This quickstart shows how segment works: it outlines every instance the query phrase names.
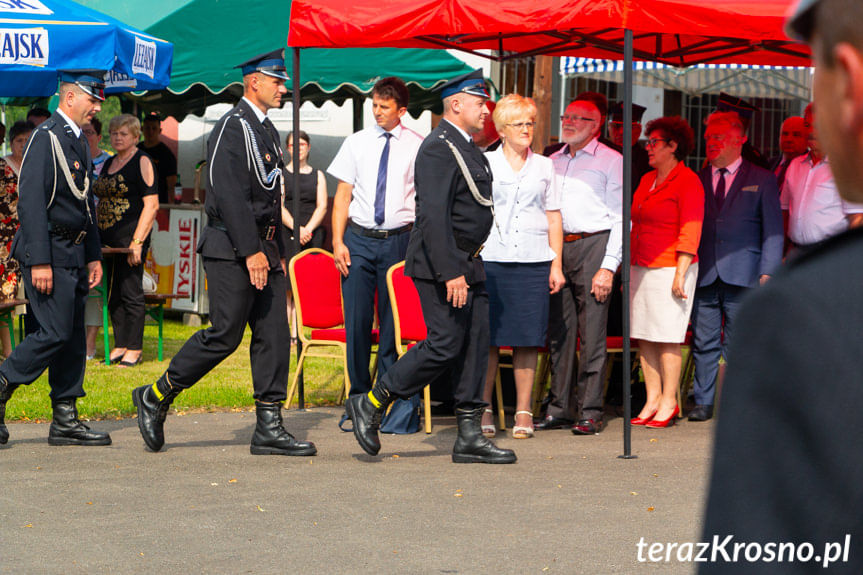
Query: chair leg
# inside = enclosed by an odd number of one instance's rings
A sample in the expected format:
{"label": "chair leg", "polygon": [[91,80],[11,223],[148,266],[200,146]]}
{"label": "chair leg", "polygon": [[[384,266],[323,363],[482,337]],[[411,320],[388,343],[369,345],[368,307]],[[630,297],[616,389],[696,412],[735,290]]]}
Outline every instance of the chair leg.
{"label": "chair leg", "polygon": [[344,385],[341,393],[336,403],[342,403],[349,395],[351,387],[348,369],[348,365],[346,351],[346,345],[341,345],[342,350],[342,354],[344,366]]}
{"label": "chair leg", "polygon": [[692,353],[692,348],[690,347],[688,351],[686,360],[681,371],[681,377],[679,385],[677,389],[677,403],[679,410],[679,417],[682,418],[686,399],[691,383],[694,367],[694,359]]}
{"label": "chair leg", "polygon": [[498,415],[499,430],[503,431],[507,430],[506,425],[505,414],[503,402],[502,391],[500,365],[498,365],[495,381],[495,393],[497,397]]}
{"label": "chair leg", "polygon": [[305,359],[308,348],[308,345],[304,345],[302,351],[298,360],[296,370],[289,389],[288,392],[284,408],[289,409],[297,390],[298,378],[302,371],[302,367]]}
{"label": "chair leg", "polygon": [[550,366],[548,354],[540,354],[539,359],[539,364],[537,368],[532,395],[532,412],[538,415],[541,408],[546,382],[550,373]]}
{"label": "chair leg", "polygon": [[431,410],[430,385],[425,386],[423,391],[424,409],[424,416],[425,420],[424,423],[425,433],[429,435],[432,431]]}

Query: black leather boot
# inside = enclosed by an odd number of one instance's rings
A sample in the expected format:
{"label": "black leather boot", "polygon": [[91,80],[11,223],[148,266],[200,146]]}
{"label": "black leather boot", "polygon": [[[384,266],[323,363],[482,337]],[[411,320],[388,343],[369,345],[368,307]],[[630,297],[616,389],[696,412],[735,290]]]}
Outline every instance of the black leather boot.
{"label": "black leather boot", "polygon": [[5,423],[6,404],[11,397],[14,391],[19,386],[11,384],[0,374],[0,445],[8,443],[9,433]]}
{"label": "black leather boot", "polygon": [[394,399],[386,388],[380,382],[375,384],[370,394],[364,394],[349,396],[345,403],[347,413],[353,423],[353,431],[356,439],[364,451],[370,455],[377,455],[381,447],[379,436],[379,430],[382,418],[388,406]]}
{"label": "black leather boot", "polygon": [[53,419],[49,429],[48,443],[55,446],[66,445],[88,445],[97,446],[110,445],[112,442],[109,433],[93,431],[79,420],[76,405],[76,398],[52,401]]}
{"label": "black leather boot", "polygon": [[312,456],[317,453],[315,445],[311,442],[298,440],[284,429],[281,411],[282,403],[266,403],[255,401],[257,422],[250,448],[251,454],[258,455]]}
{"label": "black leather boot", "polygon": [[164,446],[164,437],[163,426],[170,406],[180,391],[171,386],[166,373],[165,372],[155,384],[139,387],[133,390],[132,395],[133,402],[137,410],[139,430],[148,448],[156,453]]}
{"label": "black leather boot", "polygon": [[512,450],[498,448],[494,443],[484,436],[481,431],[481,420],[484,408],[477,408],[472,410],[456,409],[456,416],[458,427],[458,435],[453,450],[452,459],[453,463],[484,463],[501,464],[516,463],[517,457]]}

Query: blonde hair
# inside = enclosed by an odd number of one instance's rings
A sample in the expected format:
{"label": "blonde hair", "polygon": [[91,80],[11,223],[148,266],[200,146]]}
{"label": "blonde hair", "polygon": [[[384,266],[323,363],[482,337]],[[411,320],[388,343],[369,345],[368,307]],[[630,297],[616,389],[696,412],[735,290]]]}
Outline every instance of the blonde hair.
{"label": "blonde hair", "polygon": [[117,130],[123,127],[128,128],[132,136],[139,140],[141,133],[141,124],[138,118],[130,114],[121,114],[110,119],[109,128],[109,133]]}
{"label": "blonde hair", "polygon": [[509,94],[500,99],[496,104],[492,117],[496,130],[501,131],[506,124],[512,123],[516,120],[526,117],[530,121],[534,121],[537,114],[537,108],[533,99],[516,94]]}

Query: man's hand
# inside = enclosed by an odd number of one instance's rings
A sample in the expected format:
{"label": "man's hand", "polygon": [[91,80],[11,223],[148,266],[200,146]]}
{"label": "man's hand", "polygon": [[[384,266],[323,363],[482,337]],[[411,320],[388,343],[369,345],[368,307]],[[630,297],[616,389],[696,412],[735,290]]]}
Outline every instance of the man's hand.
{"label": "man's hand", "polygon": [[759,285],[764,286],[771,277],[770,275],[764,274],[759,277]]}
{"label": "man's hand", "polygon": [[461,308],[467,303],[469,286],[466,282],[464,274],[456,278],[449,280],[445,283],[447,290],[447,301],[452,303],[453,307]]}
{"label": "man's hand", "polygon": [[612,288],[614,274],[609,270],[601,268],[596,273],[592,280],[591,293],[599,303],[603,303],[607,300]]}
{"label": "man's hand", "polygon": [[45,264],[41,265],[36,265],[31,267],[31,282],[36,290],[45,294],[50,294],[53,289],[53,272],[50,264]]}
{"label": "man's hand", "polygon": [[344,277],[348,277],[349,273],[349,268],[351,264],[350,252],[343,242],[337,243],[339,244],[334,243],[333,248],[333,252],[336,266],[338,270]]}
{"label": "man's hand", "polygon": [[269,263],[265,254],[260,251],[246,257],[246,265],[249,272],[250,281],[258,290],[262,290],[266,286],[268,277],[269,267]]}
{"label": "man's hand", "polygon": [[287,266],[287,261],[284,257],[280,259],[280,264],[284,274],[287,276],[288,275]]}
{"label": "man's hand", "polygon": [[103,274],[102,266],[100,261],[94,261],[92,262],[88,262],[87,266],[88,268],[88,283],[90,290],[100,284]]}

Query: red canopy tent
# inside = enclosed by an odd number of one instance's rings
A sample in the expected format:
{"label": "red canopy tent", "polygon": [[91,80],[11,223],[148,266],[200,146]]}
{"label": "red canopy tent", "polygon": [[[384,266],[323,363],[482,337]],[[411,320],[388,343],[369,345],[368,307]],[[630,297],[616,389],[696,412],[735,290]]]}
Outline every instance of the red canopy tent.
{"label": "red canopy tent", "polygon": [[295,47],[389,46],[394,47],[452,48],[472,52],[484,49],[496,50],[499,58],[538,54],[567,55],[619,60],[623,52],[625,29],[633,32],[633,58],[683,66],[706,62],[808,66],[811,55],[807,47],[788,40],[781,29],[791,0],[566,0],[556,3],[537,0],[332,0],[295,0],[292,5],[288,45]]}
{"label": "red canopy tent", "polygon": [[[403,47],[456,49],[499,60],[530,55],[575,55],[595,58],[624,60],[624,198],[631,198],[631,143],[632,59],[649,60],[682,67],[706,62],[786,66],[811,66],[811,54],[808,47],[790,41],[783,32],[784,20],[795,0],[672,0],[565,0],[555,3],[544,0],[349,0],[293,0],[287,45],[294,47],[294,126],[299,124],[298,76],[300,47]],[[624,234],[622,276],[623,296],[624,374],[629,373],[629,234]],[[631,458],[630,398],[629,382],[624,375],[624,458]],[[623,224],[630,222],[630,201],[623,201]],[[299,153],[298,131],[294,131],[294,151]]]}

